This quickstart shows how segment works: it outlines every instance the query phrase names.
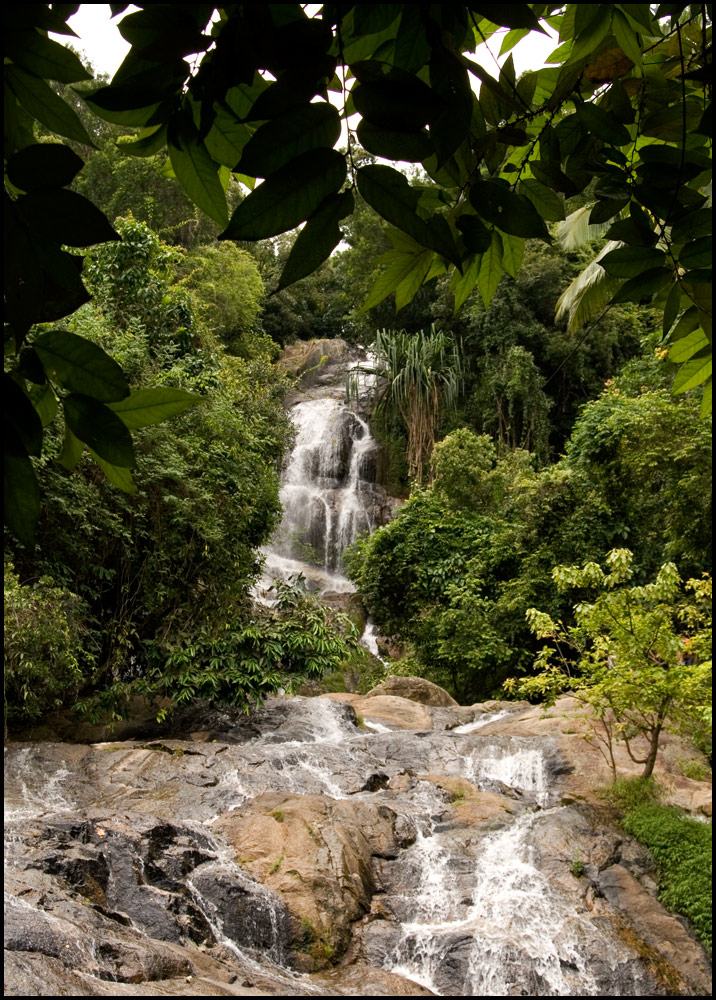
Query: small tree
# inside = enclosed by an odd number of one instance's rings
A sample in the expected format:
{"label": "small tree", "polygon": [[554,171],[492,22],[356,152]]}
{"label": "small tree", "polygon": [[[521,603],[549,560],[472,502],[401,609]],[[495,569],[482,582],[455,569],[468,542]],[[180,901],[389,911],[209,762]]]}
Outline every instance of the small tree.
{"label": "small tree", "polygon": [[407,445],[406,456],[410,474],[420,483],[423,479],[423,468],[428,465],[442,417],[455,408],[462,385],[462,369],[457,347],[451,336],[431,328],[429,333],[408,334],[404,331],[378,331],[373,349],[376,362],[371,372],[383,380],[376,410],[391,411],[398,415],[407,431]]}
{"label": "small tree", "polygon": [[[623,742],[632,761],[644,765],[643,777],[651,776],[658,752],[660,734],[666,726],[697,731],[710,725],[710,693],[711,579],[689,580],[685,585],[693,597],[684,596],[678,571],[673,563],[663,565],[654,582],[641,586],[626,586],[633,575],[631,551],[613,550],[605,557],[610,572],[605,573],[596,563],[556,567],[552,573],[559,589],[578,588],[596,589],[598,595],[591,604],[585,601],[574,606],[575,625],[570,628],[532,607],[526,614],[532,630],[538,638],[553,640],[554,646],[544,646],[536,659],[537,675],[519,682],[509,681],[507,687],[527,695],[542,694],[551,703],[559,693],[570,689],[580,701],[592,707],[595,714],[594,730],[615,777],[614,742]],[[633,742],[640,736],[647,738],[646,753],[640,756]]]}

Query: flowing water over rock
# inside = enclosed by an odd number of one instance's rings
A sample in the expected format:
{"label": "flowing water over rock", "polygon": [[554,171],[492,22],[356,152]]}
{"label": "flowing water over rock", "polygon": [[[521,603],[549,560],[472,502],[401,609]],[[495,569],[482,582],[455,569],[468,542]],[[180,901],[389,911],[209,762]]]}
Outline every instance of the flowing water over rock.
{"label": "flowing water over rock", "polygon": [[[339,364],[328,365],[319,385],[305,390],[290,409],[290,416],[296,428],[296,441],[284,467],[280,497],[284,512],[282,521],[265,552],[266,573],[263,585],[265,590],[272,577],[284,579],[302,573],[311,589],[324,593],[353,592],[353,587],[342,574],[341,555],[360,533],[373,530],[391,517],[394,505],[377,479],[379,449],[360,410],[371,389],[367,376],[360,376],[361,361],[351,356],[350,349],[344,344],[346,354]],[[357,398],[347,401],[346,380],[352,374],[359,379]]]}
{"label": "flowing water over rock", "polygon": [[[171,738],[78,746],[69,744],[6,747],[6,937],[9,995],[105,995],[252,995],[350,995],[559,996],[704,995],[704,955],[676,918],[668,916],[633,874],[649,885],[643,855],[607,825],[598,809],[567,795],[574,765],[559,728],[526,733],[529,711],[518,705],[497,710],[433,707],[378,693],[358,701],[363,722],[341,697],[274,699],[249,718],[224,716],[224,737],[200,718],[204,741]],[[657,950],[643,927],[639,938],[623,906],[612,907],[606,898],[628,879],[659,934],[673,942],[681,963],[678,972]],[[420,727],[407,728],[402,702],[420,712]],[[586,875],[579,880],[569,871],[575,857],[583,858]]]}

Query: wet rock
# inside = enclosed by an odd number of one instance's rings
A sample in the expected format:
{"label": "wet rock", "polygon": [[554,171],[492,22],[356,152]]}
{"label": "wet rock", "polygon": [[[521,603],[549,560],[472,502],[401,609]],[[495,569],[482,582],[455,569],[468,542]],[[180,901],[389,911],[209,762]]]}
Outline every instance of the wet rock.
{"label": "wet rock", "polygon": [[675,915],[667,913],[654,897],[644,889],[629,871],[621,865],[613,865],[599,873],[598,887],[606,899],[649,950],[658,957],[657,968],[662,977],[669,985],[677,987],[680,995],[708,995],[711,989],[710,964],[704,949],[693,939]]}
{"label": "wet rock", "polygon": [[367,964],[361,963],[341,968],[334,971],[316,974],[311,977],[312,982],[322,985],[330,995],[361,996],[397,996],[404,995],[423,996],[434,995],[431,991],[401,976]]}
{"label": "wet rock", "polygon": [[284,348],[278,363],[293,377],[301,376],[300,387],[305,390],[319,384],[333,384],[341,378],[339,372],[358,357],[358,352],[340,338],[314,341],[300,341]]}
{"label": "wet rock", "polygon": [[[357,714],[366,719],[383,723],[399,729],[416,730],[432,730],[432,718],[428,707],[401,697],[376,694],[369,696],[362,696],[358,698],[351,696],[350,702]],[[332,693],[324,697],[337,701],[346,700],[344,693]]]}
{"label": "wet rock", "polygon": [[[705,957],[682,919],[666,914],[657,899],[655,873],[645,852],[611,824],[611,813],[596,796],[594,783],[602,774],[583,735],[587,723],[573,699],[561,699],[548,714],[531,706],[510,706],[436,707],[389,695],[345,695],[312,699],[274,699],[247,720],[209,707],[176,719],[178,740],[164,731],[133,742],[88,746],[59,744],[6,745],[6,995],[419,995],[421,989],[374,966],[400,967],[445,995],[704,995],[708,988]],[[679,775],[669,792],[696,806],[708,786]],[[339,959],[343,964],[322,979],[304,979],[295,971],[329,970]],[[356,725],[356,713],[381,725],[378,731]],[[677,743],[660,768],[678,767]],[[231,734],[225,742],[214,742],[223,726]],[[444,729],[448,717],[461,719],[460,726]]]}
{"label": "wet rock", "polygon": [[278,793],[267,793],[254,799],[247,808],[218,820],[214,827],[227,838],[244,867],[282,899],[293,918],[293,940],[296,960],[300,962],[302,953],[309,956],[313,967],[321,968],[334,953],[342,954],[349,945],[351,924],[369,910],[374,887],[370,859],[375,855],[396,857],[399,850],[394,833],[395,813],[386,807],[362,801],[338,801],[312,796],[289,796]]}

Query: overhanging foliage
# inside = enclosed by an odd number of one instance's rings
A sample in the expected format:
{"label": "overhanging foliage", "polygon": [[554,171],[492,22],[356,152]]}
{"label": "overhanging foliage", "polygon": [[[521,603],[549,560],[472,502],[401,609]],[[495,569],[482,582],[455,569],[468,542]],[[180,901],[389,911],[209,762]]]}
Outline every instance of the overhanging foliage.
{"label": "overhanging foliage", "polygon": [[[351,210],[353,188],[394,228],[400,240],[372,300],[395,292],[398,302],[409,302],[423,282],[450,270],[458,306],[476,285],[487,305],[504,273],[517,273],[526,239],[551,240],[549,224],[563,220],[566,200],[579,194],[590,204],[589,225],[610,224],[606,236],[623,244],[600,262],[614,283],[611,301],[652,302],[663,309],[663,336],[673,342],[670,359],[680,365],[675,392],[705,385],[703,413],[711,408],[711,212],[706,190],[711,177],[710,94],[710,5],[371,5],[325,5],[311,18],[300,5],[149,5],[122,17],[118,29],[133,46],[111,83],[86,97],[91,110],[106,121],[140,130],[136,141],[122,147],[141,156],[167,148],[170,169],[196,205],[223,227],[222,239],[260,239],[307,224],[285,266],[280,286],[303,277],[328,257],[340,240],[340,222]],[[10,249],[6,271],[7,343],[17,354],[9,416],[6,507],[14,534],[31,544],[40,497],[29,457],[42,445],[42,430],[32,413],[32,385],[77,394],[51,373],[31,343],[34,324],[59,320],[87,300],[79,260],[65,249],[118,238],[107,221],[87,200],[65,189],[81,167],[81,157],[34,140],[34,122],[85,148],[93,142],[74,111],[47,82],[71,83],[88,78],[77,58],[47,33],[74,34],[65,22],[77,5],[6,6],[6,231]],[[128,469],[132,453],[121,418],[83,382],[80,402],[65,403],[71,433],[85,441],[113,469]],[[472,58],[479,45],[504,25],[503,55],[531,31],[543,31],[546,24],[559,31],[560,43],[546,68],[517,77],[511,56],[496,79]],[[396,168],[383,164],[355,164],[358,144],[387,160],[420,162],[431,182],[412,183]],[[225,190],[231,172],[253,189],[229,218]],[[346,153],[332,149],[339,136],[333,103],[349,124]],[[123,14],[127,5],[111,5],[113,15]]]}

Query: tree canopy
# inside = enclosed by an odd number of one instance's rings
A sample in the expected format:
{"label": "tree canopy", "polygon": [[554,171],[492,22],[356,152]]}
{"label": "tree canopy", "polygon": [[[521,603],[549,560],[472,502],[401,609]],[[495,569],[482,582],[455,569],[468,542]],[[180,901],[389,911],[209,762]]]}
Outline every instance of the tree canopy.
{"label": "tree canopy", "polygon": [[[82,94],[93,116],[133,133],[121,143],[124,153],[144,157],[167,151],[167,166],[191,200],[221,227],[220,240],[249,241],[270,238],[303,226],[281,270],[279,289],[300,280],[328,258],[341,239],[340,222],[353,212],[356,192],[385,220],[391,245],[367,304],[395,292],[398,305],[409,302],[424,282],[447,273],[457,308],[476,286],[488,305],[503,273],[518,274],[527,238],[551,242],[551,225],[568,219],[603,228],[608,241],[597,262],[612,302],[650,302],[661,307],[670,360],[681,365],[674,387],[680,393],[704,384],[703,412],[710,410],[711,344],[711,260],[710,5],[390,5],[324,5],[312,16],[300,5],[150,5],[121,17],[118,28],[132,48],[110,83]],[[86,445],[115,484],[127,484],[134,459],[131,430],[195,403],[187,392],[157,387],[137,402],[120,368],[100,348],[65,330],[48,328],[88,300],[77,249],[120,238],[102,212],[70,186],[83,167],[81,152],[95,145],[84,119],[56,90],[90,78],[77,56],[47,34],[74,35],[66,23],[78,5],[6,5],[5,9],[6,355],[15,355],[6,382],[6,516],[15,535],[32,545],[40,504],[32,462],[42,449],[44,411],[60,397],[65,419],[69,465]],[[479,45],[501,28],[507,28],[500,53],[548,25],[559,32],[559,44],[544,68],[517,76],[511,55],[496,78],[476,59]],[[360,149],[381,161],[420,163],[428,180],[416,181],[386,162],[368,162]],[[233,176],[250,191],[229,215],[226,192]],[[65,141],[38,141],[37,123]],[[339,151],[342,121],[347,123],[347,147]],[[123,15],[128,5],[110,5],[113,16]]]}

